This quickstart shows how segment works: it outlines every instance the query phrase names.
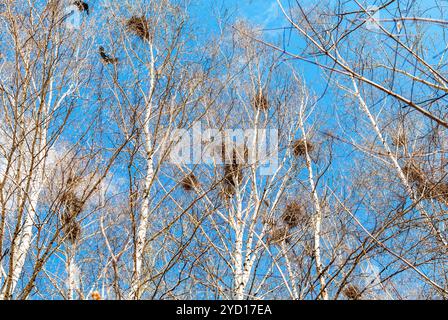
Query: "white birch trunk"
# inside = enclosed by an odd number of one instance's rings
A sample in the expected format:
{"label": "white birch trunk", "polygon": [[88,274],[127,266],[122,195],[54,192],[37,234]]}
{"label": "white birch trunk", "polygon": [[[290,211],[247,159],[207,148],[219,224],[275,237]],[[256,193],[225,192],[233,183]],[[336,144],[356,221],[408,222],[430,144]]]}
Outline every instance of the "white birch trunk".
{"label": "white birch trunk", "polygon": [[292,293],[294,299],[297,300],[299,299],[299,296],[296,284],[296,278],[293,267],[290,260],[288,255],[288,251],[284,242],[281,243],[282,255],[284,256],[287,270],[288,272],[291,283]]}
{"label": "white birch trunk", "polygon": [[[74,260],[74,254],[71,253],[73,252],[69,252],[68,255],[66,264],[67,276],[67,299],[70,300],[75,300],[75,297],[76,293],[79,289],[79,284],[80,278],[79,280],[80,273],[79,275],[79,270],[75,261]],[[69,251],[73,251],[70,247]]]}
{"label": "white birch trunk", "polygon": [[9,286],[5,286],[3,290],[0,294],[0,300],[4,300],[7,295],[12,296],[22,273],[29,250],[31,246],[32,238],[32,231],[37,211],[38,202],[42,187],[43,173],[45,162],[45,152],[40,149],[46,142],[46,128],[44,128],[42,135],[38,144],[38,149],[37,154],[43,154],[44,156],[38,156],[36,171],[35,169],[36,175],[30,189],[28,210],[27,210],[24,223],[18,235],[19,241],[17,247],[17,251],[14,256],[11,284],[8,294],[6,291]]}
{"label": "white birch trunk", "polygon": [[312,195],[315,209],[315,213],[312,218],[314,230],[314,251],[316,270],[319,280],[321,288],[321,296],[323,300],[328,300],[328,293],[326,287],[326,278],[322,263],[321,256],[321,244],[322,212],[319,198],[316,189],[314,178],[311,158],[307,149],[307,136],[304,125],[303,120],[303,114],[304,110],[300,110],[299,123],[302,133],[305,148],[306,160],[306,164],[308,172],[308,180]]}
{"label": "white birch trunk", "polygon": [[243,300],[244,298],[245,285],[243,269],[243,246],[244,228],[242,208],[242,202],[240,189],[238,184],[236,193],[237,201],[237,208],[235,216],[234,226],[235,232],[235,248],[233,260],[234,260],[234,298],[237,300]]}
{"label": "white birch trunk", "polygon": [[23,270],[26,258],[31,245],[32,237],[32,229],[34,224],[34,220],[36,216],[36,209],[41,189],[39,185],[39,187],[33,187],[30,197],[30,204],[29,211],[27,215],[21,232],[19,236],[20,241],[18,247],[17,253],[15,256],[16,260],[13,264],[14,268],[12,275],[11,291],[11,295],[13,294]]}
{"label": "white birch trunk", "polygon": [[155,88],[155,80],[156,76],[155,71],[155,64],[154,49],[152,44],[150,44],[150,52],[151,56],[150,69],[150,81],[149,96],[146,102],[146,108],[144,126],[145,147],[146,165],[147,167],[144,182],[144,188],[139,224],[137,230],[135,248],[135,257],[133,275],[131,282],[131,299],[138,299],[141,297],[142,271],[144,252],[149,224],[150,210],[150,190],[154,176],[152,138],[151,132],[149,124],[152,113],[152,98]]}

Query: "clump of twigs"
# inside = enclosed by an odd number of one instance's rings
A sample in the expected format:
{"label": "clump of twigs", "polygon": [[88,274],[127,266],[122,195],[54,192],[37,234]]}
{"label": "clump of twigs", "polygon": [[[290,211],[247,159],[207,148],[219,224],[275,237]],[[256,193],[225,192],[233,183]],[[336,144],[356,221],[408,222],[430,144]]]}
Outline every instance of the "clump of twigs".
{"label": "clump of twigs", "polygon": [[412,182],[421,184],[425,182],[426,178],[425,179],[425,174],[421,168],[414,162],[407,162],[403,168],[403,172],[408,179]]}
{"label": "clump of twigs", "polygon": [[306,155],[307,153],[311,153],[314,149],[314,145],[307,139],[301,139],[294,141],[292,146],[293,152],[296,157],[302,157]]}
{"label": "clump of twigs", "polygon": [[81,233],[81,228],[80,224],[73,215],[72,217],[70,213],[64,213],[62,216],[62,223],[63,227],[62,230],[65,236],[69,242],[73,244],[77,242],[79,240]]}
{"label": "clump of twigs", "polygon": [[417,190],[419,194],[423,199],[427,199],[442,200],[446,202],[448,202],[448,183],[444,183],[442,182],[438,183],[428,182],[425,184],[418,184],[417,186]]}
{"label": "clump of twigs", "polygon": [[143,40],[149,41],[151,39],[149,26],[149,22],[145,16],[132,16],[127,22],[126,26],[127,26],[128,31],[132,32]]}
{"label": "clump of twigs", "polygon": [[282,227],[277,227],[272,229],[268,236],[267,243],[272,245],[279,244],[283,243],[283,242],[288,240],[289,236],[289,228],[284,226],[280,226]]}
{"label": "clump of twigs", "polygon": [[226,196],[230,196],[234,195],[236,190],[237,186],[241,184],[243,179],[243,167],[241,163],[243,161],[239,157],[237,150],[234,149],[232,152],[231,163],[228,163],[226,156],[226,152],[225,143],[222,146],[222,158],[224,162],[224,177],[223,181],[224,189],[224,193]]}
{"label": "clump of twigs", "polygon": [[78,197],[74,190],[75,186],[80,182],[80,178],[78,177],[68,179],[67,184],[67,190],[62,194],[61,201],[64,207],[61,217],[62,226],[62,230],[67,239],[72,243],[76,243],[80,237],[81,233],[81,228],[80,224],[77,220],[77,218],[82,211],[84,206],[84,201]]}
{"label": "clump of twigs", "polygon": [[241,165],[237,163],[233,163],[229,164],[225,164],[224,167],[224,190],[227,195],[232,195],[235,193],[237,185],[241,184],[243,176]]}
{"label": "clump of twigs", "polygon": [[448,203],[448,183],[444,182],[446,183],[438,183],[434,189],[436,196],[441,198],[446,202]]}
{"label": "clump of twigs", "polygon": [[191,191],[195,189],[199,184],[199,182],[196,176],[192,173],[190,173],[182,179],[181,184],[182,188],[186,191]]}
{"label": "clump of twigs", "polygon": [[274,217],[270,217],[264,216],[262,219],[262,223],[265,225],[269,226],[271,228],[275,226],[276,224],[276,219]]}
{"label": "clump of twigs", "polygon": [[415,184],[418,195],[423,199],[432,199],[437,201],[441,200],[448,203],[448,182],[435,182],[431,181],[432,179],[428,178],[426,174],[418,165],[413,162],[409,162],[404,166],[403,171],[404,173],[411,183]]}
{"label": "clump of twigs", "polygon": [[306,213],[304,207],[296,200],[287,204],[283,214],[282,217],[283,222],[291,228],[292,228],[296,227],[306,219]]}
{"label": "clump of twigs", "polygon": [[269,102],[267,96],[263,90],[259,90],[255,97],[254,96],[253,103],[255,108],[262,111],[266,111],[269,107]]}
{"label": "clump of twigs", "polygon": [[362,295],[358,287],[354,285],[350,284],[343,290],[343,293],[348,299],[353,300],[360,300]]}
{"label": "clump of twigs", "polygon": [[407,138],[406,133],[402,131],[398,131],[395,135],[392,136],[392,142],[393,146],[398,147],[402,147],[406,146],[407,142]]}

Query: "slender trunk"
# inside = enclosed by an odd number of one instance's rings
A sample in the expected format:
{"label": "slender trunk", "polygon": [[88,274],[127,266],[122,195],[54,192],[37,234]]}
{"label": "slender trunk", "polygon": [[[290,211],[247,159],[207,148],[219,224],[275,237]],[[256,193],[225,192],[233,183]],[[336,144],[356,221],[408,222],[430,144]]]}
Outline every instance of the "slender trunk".
{"label": "slender trunk", "polygon": [[152,99],[155,88],[155,62],[153,45],[150,44],[151,63],[150,64],[150,83],[149,96],[146,102],[145,120],[143,124],[144,136],[145,142],[146,170],[142,203],[139,223],[136,234],[135,247],[134,267],[132,280],[131,281],[131,299],[139,299],[142,294],[141,286],[142,284],[142,269],[145,246],[149,224],[150,210],[150,191],[154,175],[152,137],[149,124],[152,113]]}
{"label": "slender trunk", "polygon": [[294,273],[294,270],[288,255],[288,251],[284,242],[281,243],[282,255],[284,256],[286,264],[287,269],[291,283],[293,297],[295,300],[299,300],[299,296],[296,284],[296,277]]}
{"label": "slender trunk", "polygon": [[[238,210],[236,228],[235,261],[236,265],[235,280],[235,295],[236,299],[240,300],[244,299],[244,292],[250,277],[251,271],[256,258],[256,254],[255,250],[252,250],[252,246],[254,238],[254,229],[258,215],[260,204],[259,197],[257,193],[257,182],[256,169],[255,166],[252,170],[252,176],[253,196],[256,202],[252,215],[248,232],[248,238],[246,241],[246,255],[244,259],[243,254],[243,246],[244,224],[242,220],[242,203]],[[257,147],[258,135],[258,127],[260,111],[257,111],[254,123],[254,134],[251,147],[254,153],[254,159],[250,159],[253,163],[257,163],[258,157]],[[240,205],[240,194],[238,189],[238,202]]]}
{"label": "slender trunk", "polygon": [[25,220],[20,236],[20,240],[16,256],[16,260],[14,264],[14,269],[12,275],[12,281],[10,290],[11,296],[16,287],[18,281],[22,273],[26,258],[30,248],[32,239],[32,230],[34,223],[36,215],[36,208],[38,204],[38,200],[41,190],[40,186],[35,186],[31,192],[30,198],[29,211],[26,216]]}
{"label": "slender trunk", "polygon": [[75,252],[74,248],[68,248],[67,257],[66,267],[67,273],[67,299],[70,300],[75,300],[75,295],[76,293],[79,289],[79,273],[77,265],[75,261],[75,256],[74,252]]}
{"label": "slender trunk", "polygon": [[303,115],[302,110],[299,116],[299,124],[302,132],[305,149],[306,163],[307,168],[308,172],[308,180],[312,195],[314,204],[315,212],[313,216],[314,240],[314,253],[316,270],[319,280],[321,287],[320,295],[324,300],[328,300],[328,293],[326,287],[326,278],[324,269],[322,264],[321,255],[321,239],[322,217],[322,212],[319,197],[317,193],[314,177],[312,165],[312,160],[308,151],[307,146],[307,136],[304,125],[303,120]]}
{"label": "slender trunk", "polygon": [[243,300],[245,291],[246,285],[244,274],[243,257],[243,247],[244,227],[242,209],[242,202],[239,185],[236,186],[237,207],[234,224],[235,234],[235,248],[233,260],[234,260],[234,298],[237,300]]}
{"label": "slender trunk", "polygon": [[36,144],[37,146],[35,154],[37,154],[35,161],[31,161],[31,166],[37,163],[35,170],[30,169],[30,172],[34,172],[36,173],[35,177],[29,177],[34,181],[32,181],[28,199],[27,213],[25,217],[24,223],[19,232],[17,238],[18,239],[17,251],[13,257],[13,260],[10,264],[12,267],[10,283],[4,287],[4,289],[0,294],[0,300],[12,297],[23,270],[28,253],[31,246],[32,238],[32,234],[35,218],[37,214],[37,210],[38,202],[42,187],[43,171],[44,170],[46,153],[42,150],[42,146],[46,145],[46,131],[45,127],[42,131],[42,135]]}

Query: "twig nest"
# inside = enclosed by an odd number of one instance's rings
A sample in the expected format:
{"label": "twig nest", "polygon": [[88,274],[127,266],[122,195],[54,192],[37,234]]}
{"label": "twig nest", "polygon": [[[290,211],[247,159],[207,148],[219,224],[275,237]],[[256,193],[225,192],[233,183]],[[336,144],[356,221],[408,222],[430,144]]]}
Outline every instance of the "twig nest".
{"label": "twig nest", "polygon": [[424,199],[442,200],[443,201],[448,202],[448,183],[438,183],[428,182],[426,183],[418,184],[417,186],[417,190],[420,196]]}
{"label": "twig nest", "polygon": [[241,184],[243,180],[243,167],[241,163],[243,162],[245,156],[248,151],[246,148],[241,156],[238,151],[239,150],[233,149],[231,155],[230,164],[226,156],[226,151],[224,143],[222,149],[222,159],[224,163],[224,176],[223,181],[224,189],[223,191],[225,195],[230,196],[234,195],[237,186]]}
{"label": "twig nest", "polygon": [[426,179],[424,171],[414,162],[407,162],[403,168],[403,172],[409,180],[410,181],[416,183],[424,183]]}
{"label": "twig nest", "polygon": [[62,202],[64,205],[66,214],[70,217],[75,217],[79,215],[82,211],[84,206],[84,202],[80,199],[78,197],[73,191],[69,191],[64,194],[62,198]]}
{"label": "twig nest", "polygon": [[231,163],[233,164],[225,164],[224,167],[224,180],[223,178],[224,190],[225,194],[229,195],[233,195],[235,193],[236,187],[242,183],[243,176],[242,169],[241,165],[240,165],[236,163]]}
{"label": "twig nest", "polygon": [[307,139],[300,139],[295,141],[294,141],[292,146],[294,155],[297,157],[305,157],[307,152],[310,153],[314,150],[314,145]]}
{"label": "twig nest", "polygon": [[253,100],[253,104],[256,110],[257,109],[262,111],[266,111],[269,107],[269,102],[266,94],[261,90],[256,94],[256,95]]}
{"label": "twig nest", "polygon": [[439,183],[435,189],[438,194],[438,197],[441,197],[444,201],[448,202],[448,183]]}
{"label": "twig nest", "polygon": [[306,213],[304,207],[297,201],[293,201],[287,204],[283,214],[282,217],[283,222],[291,228],[292,228],[296,227],[306,219]]}
{"label": "twig nest", "polygon": [[61,202],[63,209],[61,216],[62,230],[67,239],[72,243],[76,243],[79,239],[81,235],[81,226],[77,219],[77,218],[84,208],[85,202],[81,199],[79,197],[74,190],[81,180],[81,178],[76,176],[68,179],[66,185],[66,191],[62,194],[61,198]]}
{"label": "twig nest", "polygon": [[435,182],[414,162],[410,161],[403,167],[403,172],[411,183],[415,186],[418,196],[424,199],[430,199],[438,201],[448,202],[448,182]]}
{"label": "twig nest", "polygon": [[127,22],[126,26],[127,26],[128,31],[132,32],[133,33],[142,39],[147,41],[151,40],[149,24],[149,22],[145,16],[132,16]]}
{"label": "twig nest", "polygon": [[63,219],[63,226],[62,230],[68,241],[73,244],[77,242],[80,239],[81,235],[81,228],[80,223],[75,220],[71,220]]}
{"label": "twig nest", "polygon": [[192,173],[190,173],[182,179],[181,184],[182,188],[186,191],[191,191],[195,189],[199,184],[199,182],[195,175]]}
{"label": "twig nest", "polygon": [[357,300],[361,299],[361,293],[358,287],[350,284],[343,290],[343,293],[348,299],[353,300]]}
{"label": "twig nest", "polygon": [[405,132],[400,131],[394,134],[392,138],[392,145],[396,147],[402,147],[406,146],[407,142],[407,137]]}
{"label": "twig nest", "polygon": [[281,226],[283,227],[278,227],[273,229],[270,233],[267,240],[267,243],[272,245],[284,243],[282,242],[286,241],[289,237],[289,230],[287,227]]}

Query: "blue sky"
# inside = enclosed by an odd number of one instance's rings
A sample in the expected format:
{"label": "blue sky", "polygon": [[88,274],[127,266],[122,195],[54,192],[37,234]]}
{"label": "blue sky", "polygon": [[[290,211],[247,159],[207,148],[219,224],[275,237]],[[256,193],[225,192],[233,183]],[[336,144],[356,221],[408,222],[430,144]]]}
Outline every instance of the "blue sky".
{"label": "blue sky", "polygon": [[[291,39],[287,48],[293,52],[298,53],[300,49],[304,47],[304,42],[296,35],[290,38],[288,33],[280,29],[287,26],[284,18],[278,7],[277,0],[220,0],[216,1],[206,0],[193,0],[190,11],[193,22],[198,24],[200,28],[206,32],[202,41],[207,41],[206,35],[211,35],[219,33],[217,22],[218,14],[223,14],[227,11],[232,17],[229,21],[230,25],[236,18],[245,19],[257,27],[265,30],[265,35],[271,40],[280,42],[286,38]],[[318,97],[324,91],[326,84],[326,79],[322,78],[322,74],[318,67],[311,64],[298,61],[294,62],[297,70],[304,78],[309,89]],[[322,109],[328,106],[335,106],[336,111],[338,109],[337,102],[330,90],[319,103]],[[337,178],[337,169],[344,168],[336,162],[333,168],[332,174]],[[426,17],[437,17],[437,11],[430,10],[426,12]],[[343,155],[347,155],[348,150],[347,146],[339,147],[338,151]],[[333,181],[328,177],[326,183],[331,186],[340,184],[340,181]],[[98,14],[99,10],[95,13],[96,1],[91,4],[93,11],[92,15]],[[300,1],[305,6],[313,1]],[[99,38],[98,45],[107,40]],[[441,48],[445,45],[444,41],[440,41],[439,45]],[[369,48],[372,52],[375,50],[374,44]],[[388,13],[384,12],[382,15],[387,18]],[[429,2],[425,2],[429,9]],[[392,13],[396,14],[392,6]],[[96,55],[96,50],[92,52]],[[80,114],[84,110],[79,110]],[[271,30],[281,28],[275,31]]]}

